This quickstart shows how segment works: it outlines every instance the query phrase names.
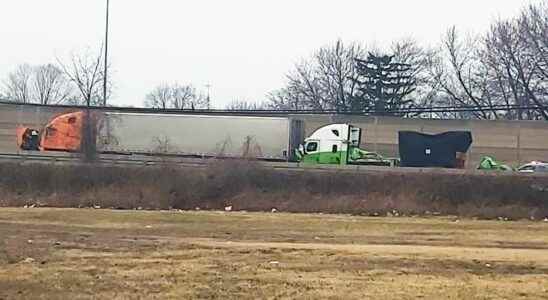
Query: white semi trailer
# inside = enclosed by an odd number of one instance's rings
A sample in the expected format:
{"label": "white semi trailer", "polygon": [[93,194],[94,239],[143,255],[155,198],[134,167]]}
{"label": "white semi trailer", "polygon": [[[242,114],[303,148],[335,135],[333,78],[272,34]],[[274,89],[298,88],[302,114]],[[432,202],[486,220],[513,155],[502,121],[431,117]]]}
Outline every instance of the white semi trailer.
{"label": "white semi trailer", "polygon": [[101,152],[154,154],[160,153],[178,155],[234,157],[250,156],[266,160],[291,161],[295,160],[294,153],[304,138],[304,127],[302,121],[287,118],[269,117],[222,116],[210,115],[134,113],[104,112],[100,119],[101,123],[97,138],[97,150]]}

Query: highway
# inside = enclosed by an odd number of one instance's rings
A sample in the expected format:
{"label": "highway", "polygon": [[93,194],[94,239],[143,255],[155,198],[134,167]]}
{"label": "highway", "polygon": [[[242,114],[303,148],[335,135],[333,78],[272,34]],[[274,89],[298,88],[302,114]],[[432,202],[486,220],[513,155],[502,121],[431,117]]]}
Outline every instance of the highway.
{"label": "highway", "polygon": [[[53,152],[21,151],[19,152],[10,152],[0,153],[0,162],[22,163],[23,164],[36,163],[54,165],[78,165],[93,164],[109,166],[148,167],[175,166],[185,168],[204,168],[211,164],[219,161],[219,159],[213,158],[202,158],[179,156],[135,155],[105,154],[98,154],[96,159],[92,162],[85,162],[79,153]],[[354,165],[338,166],[340,165],[308,165],[299,163],[283,162],[255,161],[265,167],[274,169],[295,172],[347,172],[363,174],[371,173],[404,174],[435,174],[458,175],[503,176],[513,176],[518,175],[523,176],[544,177],[548,175],[539,173],[535,174],[525,174],[514,172],[502,172],[465,169],[419,168],[389,167]]]}

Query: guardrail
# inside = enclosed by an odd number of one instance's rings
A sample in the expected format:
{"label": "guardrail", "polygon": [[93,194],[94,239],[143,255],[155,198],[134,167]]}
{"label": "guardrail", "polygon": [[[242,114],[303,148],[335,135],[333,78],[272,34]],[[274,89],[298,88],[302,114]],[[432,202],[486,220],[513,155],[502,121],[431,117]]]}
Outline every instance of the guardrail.
{"label": "guardrail", "polygon": [[[125,165],[133,165],[146,166],[166,164],[170,164],[185,165],[197,167],[206,165],[206,162],[202,160],[176,159],[151,156],[122,155],[102,154],[98,154],[97,159],[92,162],[95,163],[102,164]],[[86,163],[79,154],[50,152],[40,152],[23,151],[25,152],[13,153],[0,153],[0,161],[8,161],[24,163],[39,163],[62,164],[66,163],[73,164],[84,164]]]}

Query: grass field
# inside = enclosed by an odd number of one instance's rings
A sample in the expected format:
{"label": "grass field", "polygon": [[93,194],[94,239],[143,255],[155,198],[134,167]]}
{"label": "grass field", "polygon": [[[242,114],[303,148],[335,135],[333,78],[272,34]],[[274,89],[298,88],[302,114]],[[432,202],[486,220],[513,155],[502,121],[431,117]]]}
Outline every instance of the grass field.
{"label": "grass field", "polygon": [[451,217],[429,218],[371,218],[337,215],[317,215],[262,213],[116,211],[84,209],[18,209],[2,208],[0,212],[0,299],[69,299],[88,298],[115,299],[158,298],[187,299],[191,298],[244,299],[270,298],[399,299],[548,299],[548,222],[514,222],[459,220]]}

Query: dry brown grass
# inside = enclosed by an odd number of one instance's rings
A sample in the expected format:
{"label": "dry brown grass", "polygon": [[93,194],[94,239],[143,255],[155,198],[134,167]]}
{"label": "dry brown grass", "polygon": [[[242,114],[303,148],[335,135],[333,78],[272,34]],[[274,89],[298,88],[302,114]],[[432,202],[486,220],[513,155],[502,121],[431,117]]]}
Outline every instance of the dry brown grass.
{"label": "dry brown grass", "polygon": [[452,218],[372,218],[352,216],[247,213],[117,211],[82,209],[0,209],[0,299],[105,299],[155,298],[188,299],[242,299],[273,298],[416,299],[545,299],[548,295],[548,222],[506,222],[461,220],[457,222]]}
{"label": "dry brown grass", "polygon": [[226,206],[232,206],[236,210],[259,211],[270,211],[273,207],[280,211],[298,212],[347,213],[365,215],[384,215],[395,210],[397,214],[412,215],[422,215],[436,213],[484,218],[506,218],[514,220],[525,218],[542,219],[548,216],[548,177],[518,176],[495,176],[403,173],[399,174],[381,172],[364,174],[347,172],[329,173],[278,171],[264,167],[252,161],[227,160],[213,162],[204,169],[161,167],[127,167],[83,165],[77,166],[55,166],[36,164],[0,164],[0,206],[20,206],[36,204],[40,206],[65,207],[90,207],[164,209],[170,208],[191,209],[222,209]]}

